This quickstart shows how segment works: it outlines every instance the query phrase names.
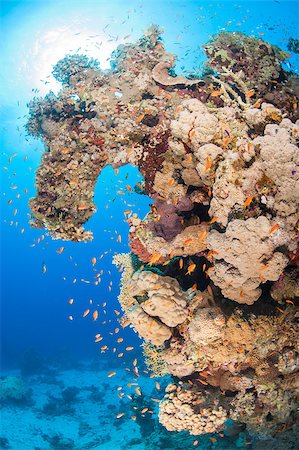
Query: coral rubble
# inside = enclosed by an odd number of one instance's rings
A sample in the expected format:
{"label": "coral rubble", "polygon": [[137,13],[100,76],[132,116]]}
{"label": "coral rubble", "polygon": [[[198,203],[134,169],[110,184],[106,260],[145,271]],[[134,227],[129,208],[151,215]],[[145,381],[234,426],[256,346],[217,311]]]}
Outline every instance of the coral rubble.
{"label": "coral rubble", "polygon": [[97,62],[80,55],[68,56],[57,63],[52,74],[64,85],[59,94],[34,99],[29,105],[28,134],[43,137],[46,149],[36,178],[37,194],[30,202],[34,226],[48,229],[55,238],[77,241],[92,239],[92,234],[82,227],[94,212],[93,191],[98,176],[106,164],[116,168],[129,163],[138,167],[145,180],[136,191],[151,197],[153,205],[144,219],[132,213],[128,218],[131,253],[116,255],[113,262],[122,268],[120,301],[124,314],[120,322],[125,327],[129,322],[144,340],[144,353],[149,366],[158,377],[169,373],[175,382],[166,388],[166,395],[160,406],[160,422],[169,430],[186,430],[195,435],[220,431],[228,419],[244,422],[251,431],[274,434],[292,427],[296,419],[296,390],[298,386],[298,313],[296,307],[298,296],[298,202],[299,196],[298,107],[298,78],[281,67],[288,54],[267,42],[239,33],[221,32],[203,47],[208,58],[206,75],[201,78],[189,78],[174,73],[175,56],[165,52],[159,29],[154,25],[134,44],[120,45],[114,53],[110,71],[102,72]]}

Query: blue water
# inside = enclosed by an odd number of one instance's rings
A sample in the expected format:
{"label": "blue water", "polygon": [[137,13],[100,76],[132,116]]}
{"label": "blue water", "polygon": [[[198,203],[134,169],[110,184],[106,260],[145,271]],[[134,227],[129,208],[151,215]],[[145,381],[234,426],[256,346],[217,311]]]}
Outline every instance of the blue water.
{"label": "blue water", "polygon": [[[221,30],[240,31],[265,39],[285,50],[289,37],[297,37],[298,2],[294,1],[181,1],[61,1],[14,1],[1,1],[0,65],[1,69],[0,114],[1,174],[1,374],[18,373],[29,350],[38,354],[45,364],[75,367],[78,362],[88,364],[93,361],[101,367],[101,358],[105,358],[105,365],[125,367],[132,362],[132,357],[142,358],[139,338],[129,327],[123,330],[124,343],[116,345],[119,352],[127,345],[135,346],[134,355],[125,355],[123,360],[117,359],[113,351],[116,339],[113,332],[119,325],[114,310],[121,310],[117,300],[120,275],[111,262],[114,252],[127,252],[129,248],[127,239],[128,229],[123,213],[128,207],[143,217],[149,209],[150,199],[124,190],[126,183],[132,186],[141,179],[137,170],[130,167],[121,168],[117,176],[111,168],[105,169],[98,180],[94,200],[98,210],[85,227],[93,231],[94,241],[88,244],[55,241],[42,230],[30,228],[28,221],[28,201],[35,193],[34,178],[43,150],[43,144],[26,136],[23,127],[26,120],[27,104],[36,93],[43,96],[51,89],[57,92],[60,86],[51,75],[52,66],[67,53],[85,53],[100,60],[103,68],[109,68],[109,53],[130,34],[129,42],[137,39],[152,22],[163,28],[166,50],[178,56],[176,72],[198,72],[205,58],[200,48],[213,34]],[[9,448],[24,450],[37,448],[27,431],[24,447],[10,435]],[[101,315],[95,323],[90,314],[83,319],[83,312],[90,307],[90,298],[97,307]],[[231,441],[221,444],[201,441],[201,448],[235,448]],[[298,55],[292,54],[287,67],[298,72],[299,64]],[[105,426],[112,435],[118,433],[116,425],[99,422],[99,427]],[[120,448],[113,437],[111,442],[94,448]],[[104,269],[102,281],[98,286],[94,285],[94,275]],[[94,337],[98,332],[105,337],[100,344],[94,344]],[[183,448],[192,448],[193,439],[187,437]],[[99,350],[101,345],[107,345],[109,349],[103,356]],[[103,415],[109,417],[108,407],[102,404]],[[124,436],[124,445],[130,449],[129,436]],[[50,448],[48,442],[44,440],[44,445],[38,448]],[[94,268],[91,262],[94,256],[98,261]],[[127,195],[116,194],[122,187]],[[170,448],[177,449],[174,438]],[[145,448],[142,442],[133,448]],[[15,423],[16,434],[22,432]],[[61,255],[57,252],[63,245],[64,249]],[[67,304],[70,298],[74,299],[73,305]],[[73,322],[68,319],[70,313],[74,318]],[[122,238],[121,242],[116,242],[119,234]],[[0,436],[7,436],[4,428]],[[112,281],[112,290],[107,290]],[[80,443],[75,448],[84,448]]]}

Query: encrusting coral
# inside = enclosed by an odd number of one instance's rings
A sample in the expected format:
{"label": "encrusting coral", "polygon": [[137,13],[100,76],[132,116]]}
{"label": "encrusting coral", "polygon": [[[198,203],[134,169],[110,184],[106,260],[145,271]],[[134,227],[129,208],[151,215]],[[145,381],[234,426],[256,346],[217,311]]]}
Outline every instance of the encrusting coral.
{"label": "encrusting coral", "polygon": [[194,435],[220,431],[228,418],[244,422],[252,432],[273,434],[293,427],[295,420],[299,360],[297,315],[299,162],[298,141],[298,78],[281,67],[288,54],[263,40],[237,33],[221,32],[205,45],[208,70],[202,78],[189,78],[174,73],[174,56],[165,52],[158,27],[153,26],[134,44],[121,45],[113,52],[110,71],[101,71],[97,62],[80,55],[68,56],[56,64],[53,74],[64,86],[57,96],[51,93],[44,98],[35,98],[29,105],[28,134],[43,137],[46,150],[36,177],[37,196],[30,201],[32,225],[48,229],[54,238],[78,241],[92,239],[92,233],[82,228],[95,209],[92,199],[97,178],[104,167],[110,165],[115,169],[128,163],[139,168],[144,180],[135,191],[152,197],[151,209],[143,220],[133,213],[127,217],[131,253],[114,256],[114,263],[122,269],[120,301],[124,314],[120,321],[124,328],[130,323],[144,341],[144,353],[148,365],[156,376],[170,374],[175,382],[166,388],[166,395],[160,406],[160,421],[169,430],[187,430]]}

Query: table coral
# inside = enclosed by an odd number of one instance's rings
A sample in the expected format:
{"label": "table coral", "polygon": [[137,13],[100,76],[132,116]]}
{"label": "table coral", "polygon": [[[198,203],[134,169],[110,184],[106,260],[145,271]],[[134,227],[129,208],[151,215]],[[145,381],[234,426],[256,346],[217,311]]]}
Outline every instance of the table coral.
{"label": "table coral", "polygon": [[36,178],[37,194],[30,202],[33,226],[47,229],[54,238],[83,241],[92,239],[92,234],[83,227],[95,210],[93,199],[95,183],[103,168],[109,165],[114,169],[129,164],[138,168],[144,180],[134,190],[151,198],[150,210],[143,219],[133,212],[127,219],[131,253],[114,255],[114,262],[122,271],[119,301],[124,314],[119,320],[123,327],[131,325],[143,340],[146,362],[156,376],[171,375],[173,379],[160,406],[160,421],[169,430],[187,430],[194,435],[220,431],[228,418],[243,422],[255,433],[274,435],[283,429],[292,429],[295,420],[296,398],[295,391],[298,381],[298,327],[296,302],[297,290],[299,169],[297,76],[281,67],[288,54],[269,43],[240,33],[220,32],[205,47],[210,70],[201,78],[188,78],[174,73],[175,57],[165,51],[159,28],[154,25],[135,43],[122,44],[112,53],[111,70],[101,71],[98,62],[81,55],[67,56],[55,65],[54,74],[64,87],[57,95],[50,93],[44,98],[34,98],[29,104],[29,114],[26,130],[30,135],[44,139],[45,151]]}

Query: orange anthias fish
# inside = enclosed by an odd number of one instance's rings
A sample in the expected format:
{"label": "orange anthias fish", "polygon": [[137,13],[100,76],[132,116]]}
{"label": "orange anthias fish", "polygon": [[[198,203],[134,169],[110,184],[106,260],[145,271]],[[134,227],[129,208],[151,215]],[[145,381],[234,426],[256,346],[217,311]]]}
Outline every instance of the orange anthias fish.
{"label": "orange anthias fish", "polygon": [[84,317],[85,317],[89,314],[90,310],[88,309],[84,311],[83,316]]}
{"label": "orange anthias fish", "polygon": [[98,318],[98,314],[99,315],[97,310],[96,309],[93,313],[93,319],[95,322]]}
{"label": "orange anthias fish", "polygon": [[253,199],[253,195],[250,195],[245,201],[243,207],[244,209],[250,205]]}
{"label": "orange anthias fish", "polygon": [[162,254],[157,253],[153,254],[149,261],[149,265],[156,264],[154,263],[158,262],[161,257],[161,255]]}
{"label": "orange anthias fish", "polygon": [[196,264],[192,264],[188,266],[187,270],[186,275],[189,275],[194,272],[195,268],[196,268]]}
{"label": "orange anthias fish", "polygon": [[279,224],[276,223],[276,224],[271,227],[269,231],[269,234],[273,233],[273,232],[279,228]]}
{"label": "orange anthias fish", "polygon": [[107,375],[109,378],[117,374],[116,373],[116,372],[113,371],[111,372]]}
{"label": "orange anthias fish", "polygon": [[212,164],[212,161],[211,157],[208,157],[206,158],[205,171],[207,171],[211,168]]}

